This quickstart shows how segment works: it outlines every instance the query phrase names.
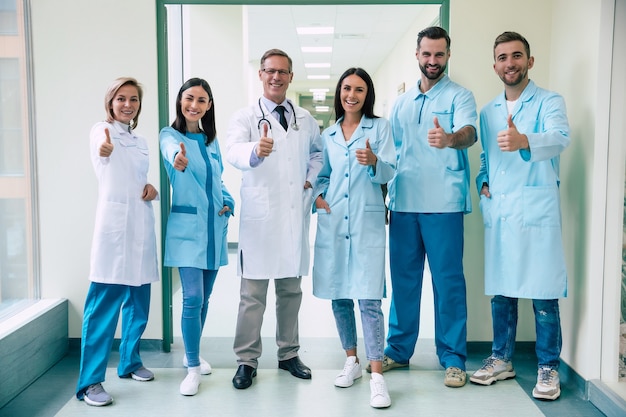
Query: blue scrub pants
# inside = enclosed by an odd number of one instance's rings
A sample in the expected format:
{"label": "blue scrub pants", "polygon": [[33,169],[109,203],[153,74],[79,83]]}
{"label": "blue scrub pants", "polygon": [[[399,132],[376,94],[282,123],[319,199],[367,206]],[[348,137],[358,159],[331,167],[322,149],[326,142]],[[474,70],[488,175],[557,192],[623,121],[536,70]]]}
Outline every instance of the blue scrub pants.
{"label": "blue scrub pants", "polygon": [[435,320],[435,339],[436,351],[441,365],[445,368],[453,366],[465,370],[467,351],[466,345],[467,325],[466,287],[462,264],[463,250],[463,213],[407,213],[390,211],[389,232],[390,266],[392,289],[392,296],[390,308],[386,355],[395,361],[401,363],[408,363],[414,352],[419,332],[420,310],[425,257],[427,257],[431,273],[434,296]]}
{"label": "blue scrub pants", "polygon": [[183,305],[181,321],[181,328],[186,355],[189,367],[193,367],[200,366],[200,341],[207,315],[209,301],[218,271],[216,270],[205,270],[197,268],[187,267],[180,267],[179,272],[181,281],[183,298]]}
{"label": "blue scrub pants", "polygon": [[120,358],[117,372],[119,376],[125,376],[143,366],[139,353],[140,339],[147,324],[150,304],[151,284],[145,284],[139,287],[116,284],[107,284],[91,282],[85,302],[82,332],[81,348],[80,372],[77,384],[77,398],[82,399],[86,388],[90,385],[103,382],[117,326],[121,308],[122,319],[121,340],[119,350]]}

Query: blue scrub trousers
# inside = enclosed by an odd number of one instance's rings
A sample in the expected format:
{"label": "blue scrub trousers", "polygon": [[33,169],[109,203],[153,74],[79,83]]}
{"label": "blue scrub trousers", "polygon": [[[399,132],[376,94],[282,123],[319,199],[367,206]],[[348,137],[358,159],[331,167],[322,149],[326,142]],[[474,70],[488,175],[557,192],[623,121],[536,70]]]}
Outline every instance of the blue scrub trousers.
{"label": "blue scrub trousers", "polygon": [[116,284],[107,284],[91,282],[85,302],[82,332],[81,348],[80,372],[77,384],[77,398],[82,399],[86,388],[90,385],[103,382],[116,330],[121,309],[122,318],[121,341],[119,349],[120,358],[117,372],[119,376],[125,376],[143,366],[139,353],[140,339],[147,324],[150,304],[151,284],[145,284],[139,287]]}
{"label": "blue scrub trousers", "polygon": [[467,334],[467,316],[466,287],[463,269],[463,213],[407,213],[390,211],[389,232],[390,266],[392,289],[392,296],[390,308],[386,355],[398,363],[408,363],[414,352],[419,332],[421,298],[425,257],[427,257],[431,273],[434,296],[435,320],[435,339],[436,351],[441,365],[445,368],[453,366],[464,370],[467,356],[466,338]]}

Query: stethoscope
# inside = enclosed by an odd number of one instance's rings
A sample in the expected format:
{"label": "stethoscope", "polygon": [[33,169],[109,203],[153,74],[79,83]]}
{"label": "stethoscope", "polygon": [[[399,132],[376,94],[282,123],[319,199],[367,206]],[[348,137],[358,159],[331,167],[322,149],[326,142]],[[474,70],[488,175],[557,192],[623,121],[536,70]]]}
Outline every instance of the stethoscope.
{"label": "stethoscope", "polygon": [[[270,133],[272,129],[270,121],[267,119],[261,104],[260,97],[258,100],[258,105],[262,116],[257,125],[259,132],[260,136],[264,136],[261,130],[261,125],[267,124]],[[288,101],[288,103],[292,110],[294,122],[290,126],[294,131],[298,131],[299,129],[296,116],[295,109],[292,103]]]}

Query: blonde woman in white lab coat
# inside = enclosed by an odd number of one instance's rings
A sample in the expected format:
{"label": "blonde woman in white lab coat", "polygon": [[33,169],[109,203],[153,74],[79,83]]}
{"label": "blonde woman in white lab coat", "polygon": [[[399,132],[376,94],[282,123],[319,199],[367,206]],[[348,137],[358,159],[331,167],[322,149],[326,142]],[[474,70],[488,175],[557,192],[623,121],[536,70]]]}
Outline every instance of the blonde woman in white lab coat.
{"label": "blonde woman in white lab coat", "polygon": [[148,148],[146,140],[134,132],[140,112],[143,93],[141,85],[133,78],[125,77],[114,80],[105,96],[106,122],[95,123],[90,134],[90,154],[99,185],[99,192],[95,226],[92,245],[90,275],[91,284],[85,301],[81,345],[80,373],[77,385],[76,397],[93,406],[104,406],[112,403],[113,399],[102,386],[121,308],[122,314],[122,332],[119,350],[120,358],[117,372],[120,378],[131,378],[138,381],[149,381],[155,378],[153,373],[144,367],[139,354],[139,343],[146,326],[149,312],[151,283],[158,280],[158,273],[152,201],[159,195],[156,189],[147,182],[148,162]]}

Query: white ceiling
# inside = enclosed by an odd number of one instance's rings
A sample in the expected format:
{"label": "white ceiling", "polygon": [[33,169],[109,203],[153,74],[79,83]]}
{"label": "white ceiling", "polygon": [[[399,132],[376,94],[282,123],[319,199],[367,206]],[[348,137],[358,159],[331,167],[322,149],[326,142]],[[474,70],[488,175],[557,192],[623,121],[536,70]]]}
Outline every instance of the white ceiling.
{"label": "white ceiling", "polygon": [[[439,5],[390,5],[282,5],[245,6],[244,15],[247,11],[249,42],[249,55],[254,66],[259,65],[259,59],[266,50],[277,47],[288,53],[293,61],[294,79],[289,91],[308,92],[308,88],[328,88],[333,94],[339,76],[348,68],[357,66],[363,68],[371,74],[375,72],[399,39],[405,35],[420,13],[430,13],[434,18],[438,15]],[[295,27],[331,26],[335,28],[335,35],[298,35]],[[313,54],[300,52],[302,46],[332,46],[332,53]],[[331,69],[313,69],[304,67],[304,62],[331,62]],[[330,74],[331,78],[327,81],[307,81],[307,75]]]}

